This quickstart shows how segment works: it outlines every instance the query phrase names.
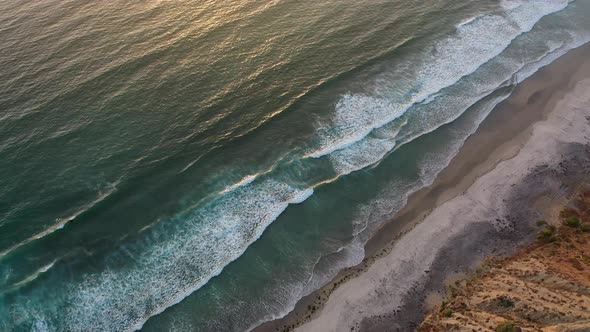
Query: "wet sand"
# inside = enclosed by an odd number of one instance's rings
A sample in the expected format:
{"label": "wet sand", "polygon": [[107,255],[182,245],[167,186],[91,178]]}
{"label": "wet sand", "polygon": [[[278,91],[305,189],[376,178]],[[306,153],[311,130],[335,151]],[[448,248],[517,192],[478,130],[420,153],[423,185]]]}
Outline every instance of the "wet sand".
{"label": "wet sand", "polygon": [[486,256],[492,254],[510,254],[519,246],[529,243],[535,237],[530,227],[536,220],[554,212],[548,201],[557,202],[568,197],[590,168],[590,157],[586,147],[590,131],[587,119],[590,111],[580,98],[590,95],[590,67],[590,44],[570,52],[518,85],[509,98],[497,106],[432,185],[413,194],[404,208],[388,223],[383,226],[366,245],[366,258],[361,264],[343,271],[329,284],[299,301],[295,309],[284,318],[263,324],[254,331],[279,331],[296,329],[300,331],[397,331],[413,330],[423,318],[426,304],[441,298],[445,282],[467,272]]}

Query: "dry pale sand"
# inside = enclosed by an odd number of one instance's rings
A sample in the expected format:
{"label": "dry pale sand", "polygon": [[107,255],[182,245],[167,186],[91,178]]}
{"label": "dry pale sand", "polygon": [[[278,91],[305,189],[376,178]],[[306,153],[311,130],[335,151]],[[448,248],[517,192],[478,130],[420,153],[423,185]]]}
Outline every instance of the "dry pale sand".
{"label": "dry pale sand", "polygon": [[579,181],[587,176],[590,168],[590,153],[587,148],[590,135],[590,126],[587,118],[590,113],[590,46],[586,45],[569,53],[520,84],[512,96],[496,108],[475,134],[468,139],[459,153],[431,186],[416,193],[410,198],[406,207],[367,244],[367,259],[358,266],[343,272],[333,282],[302,300],[293,312],[283,319],[262,325],[257,331],[291,330],[294,326],[297,331],[404,331],[413,329],[423,317],[427,294],[441,290],[445,279],[466,271],[491,252],[510,253],[517,245],[532,241],[531,225],[535,220],[553,212],[547,201],[555,202],[568,195]]}

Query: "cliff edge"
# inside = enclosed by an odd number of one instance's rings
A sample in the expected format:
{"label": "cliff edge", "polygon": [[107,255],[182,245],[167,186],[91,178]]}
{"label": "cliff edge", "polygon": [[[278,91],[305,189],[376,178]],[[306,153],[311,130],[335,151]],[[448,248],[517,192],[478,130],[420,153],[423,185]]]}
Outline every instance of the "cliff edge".
{"label": "cliff edge", "polygon": [[561,211],[558,220],[537,222],[538,232],[536,242],[510,258],[490,258],[483,263],[472,279],[456,281],[449,286],[449,300],[442,303],[429,314],[419,328],[419,332],[462,331],[494,331],[501,332],[534,331],[590,331],[590,190],[582,193],[568,206]]}

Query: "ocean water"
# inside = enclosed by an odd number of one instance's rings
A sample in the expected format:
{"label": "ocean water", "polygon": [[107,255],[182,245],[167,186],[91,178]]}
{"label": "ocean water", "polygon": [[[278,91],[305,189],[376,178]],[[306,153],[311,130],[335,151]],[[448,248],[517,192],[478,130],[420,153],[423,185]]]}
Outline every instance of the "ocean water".
{"label": "ocean water", "polygon": [[430,184],[492,109],[512,92],[513,86],[571,49],[590,41],[590,0],[431,1],[393,0],[316,1],[158,0],[135,1],[5,0],[0,5],[0,331],[247,331],[292,309],[297,300],[321,286],[341,269],[362,261],[363,246],[374,230],[399,210],[412,192]]}

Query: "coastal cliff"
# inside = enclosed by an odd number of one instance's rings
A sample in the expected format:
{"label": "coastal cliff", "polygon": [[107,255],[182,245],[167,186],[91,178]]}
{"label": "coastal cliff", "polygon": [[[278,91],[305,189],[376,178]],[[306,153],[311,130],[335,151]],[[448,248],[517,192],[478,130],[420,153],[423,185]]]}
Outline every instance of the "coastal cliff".
{"label": "coastal cliff", "polygon": [[538,222],[538,232],[536,242],[508,258],[486,260],[471,279],[453,281],[449,287],[449,299],[432,310],[418,330],[422,332],[455,331],[495,331],[499,332],[534,331],[590,331],[590,192],[585,191],[571,205],[563,209],[556,220]]}

